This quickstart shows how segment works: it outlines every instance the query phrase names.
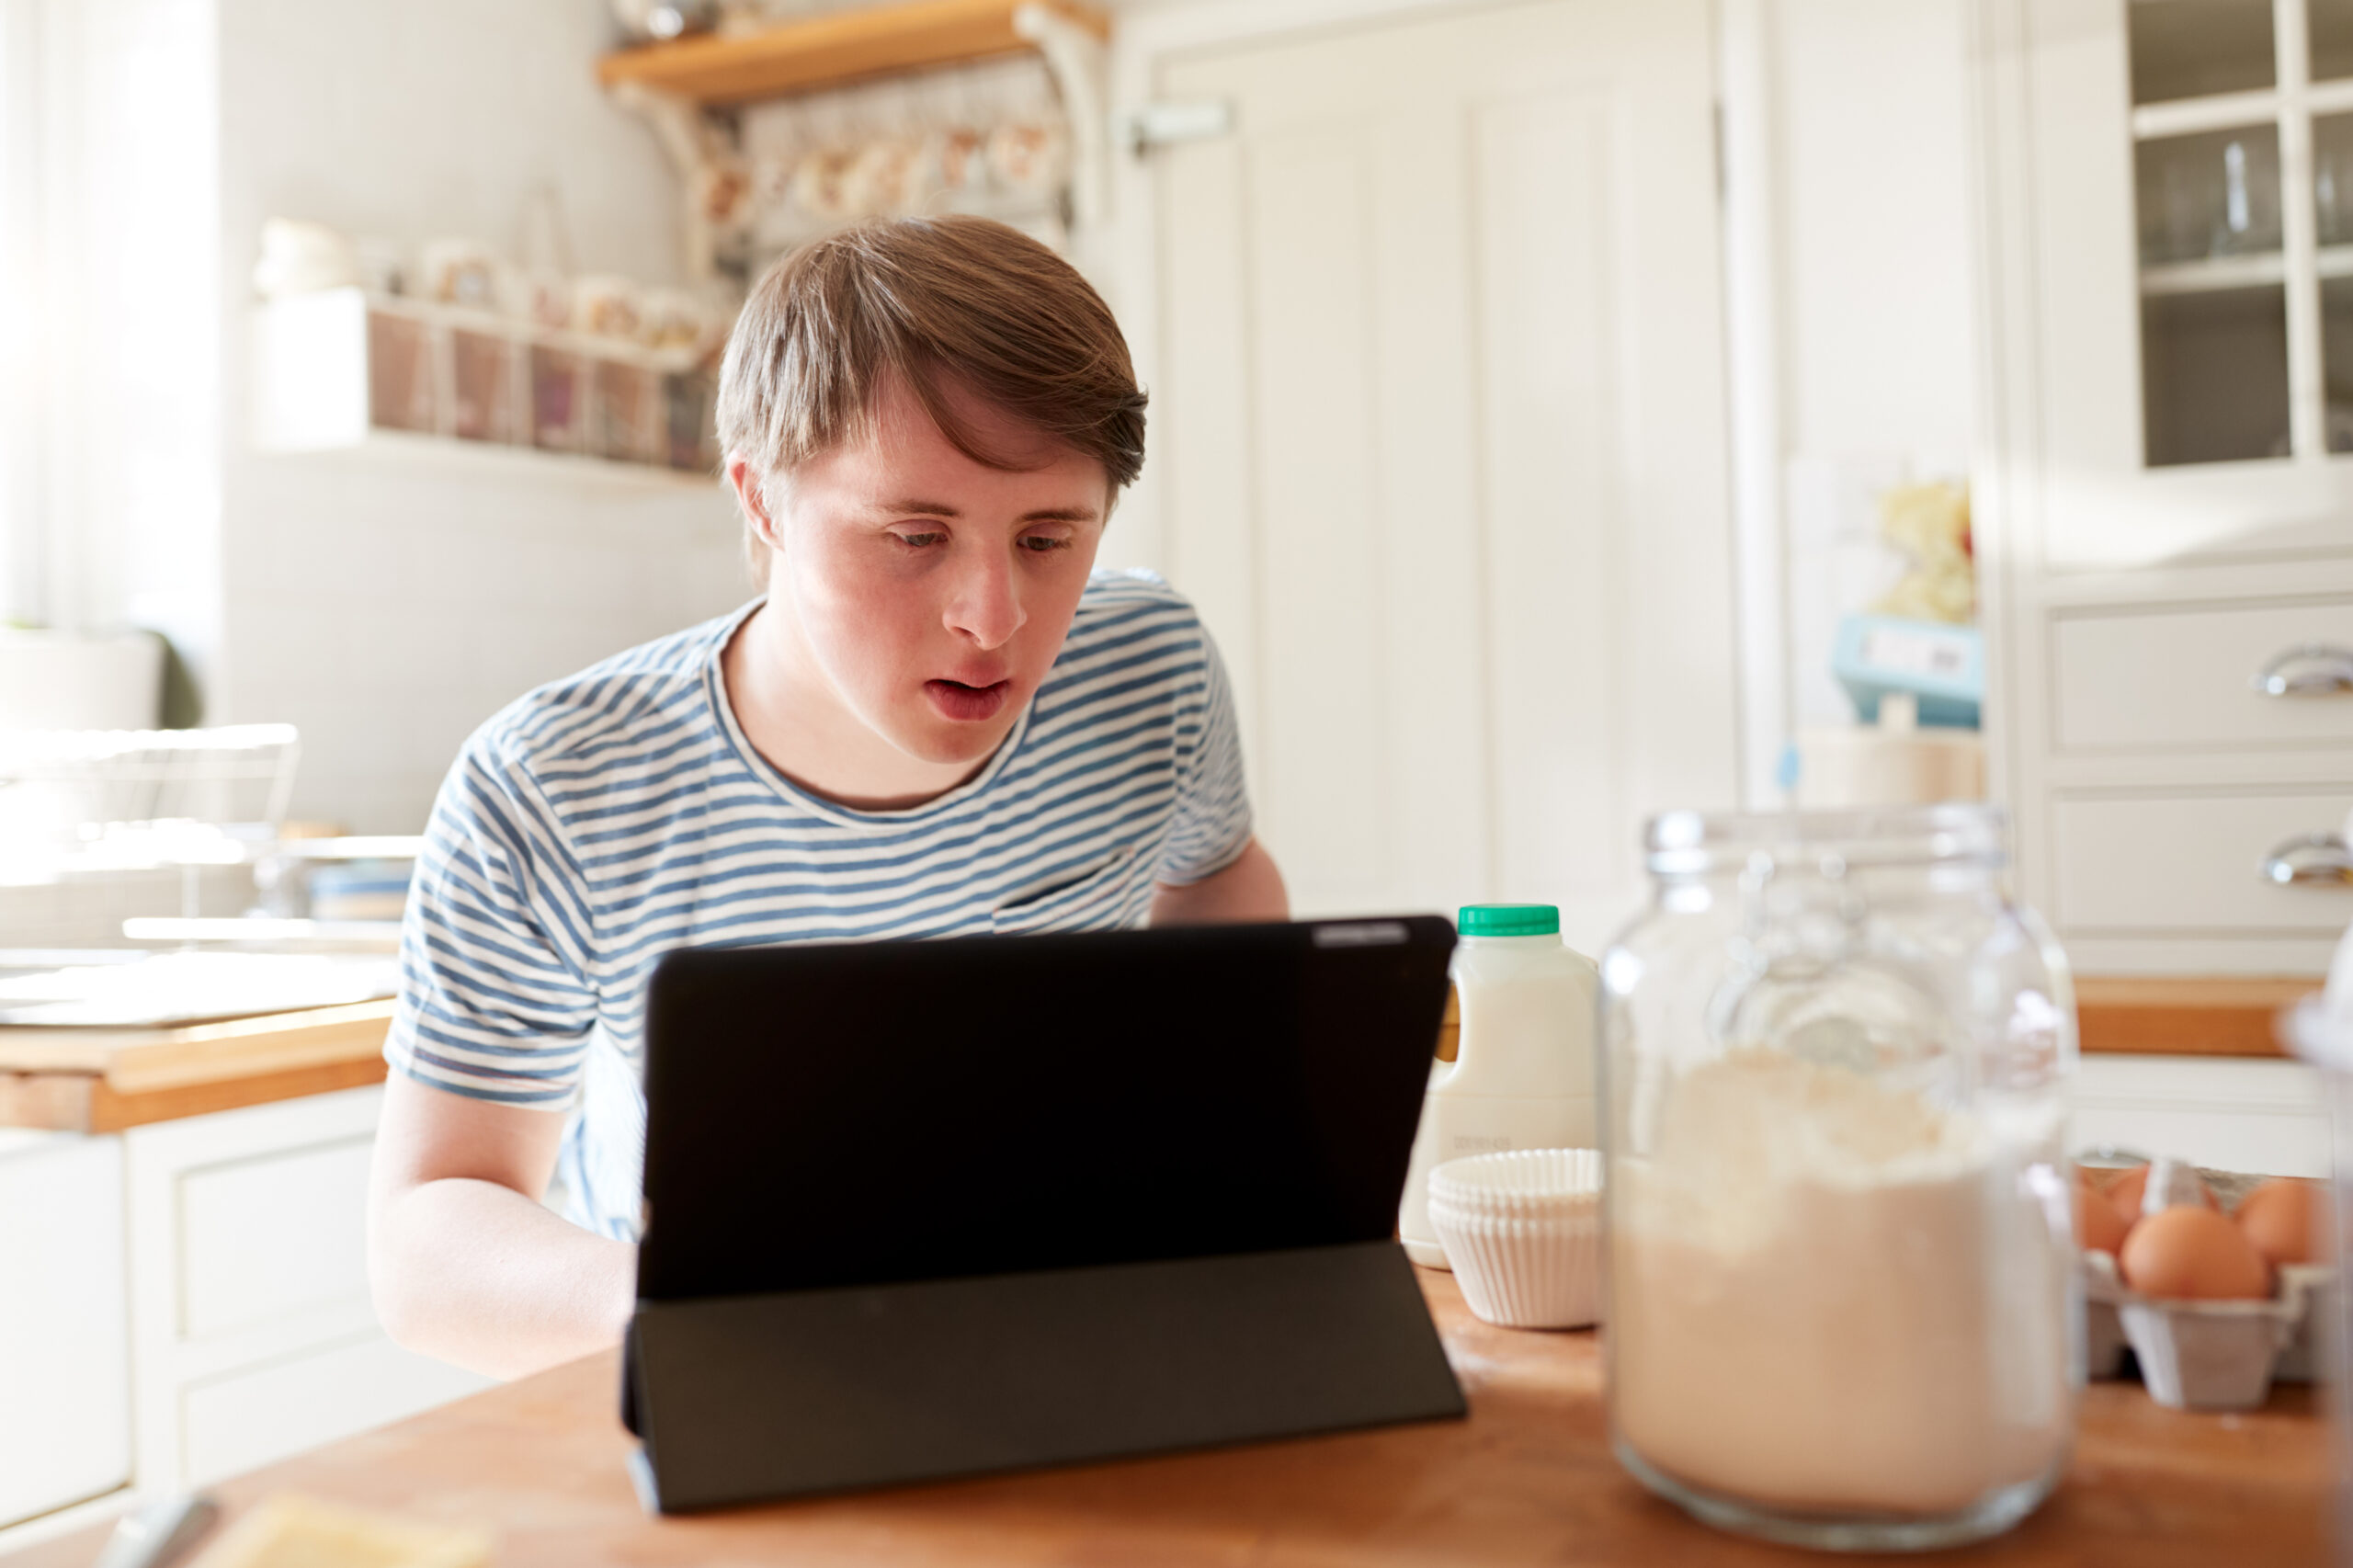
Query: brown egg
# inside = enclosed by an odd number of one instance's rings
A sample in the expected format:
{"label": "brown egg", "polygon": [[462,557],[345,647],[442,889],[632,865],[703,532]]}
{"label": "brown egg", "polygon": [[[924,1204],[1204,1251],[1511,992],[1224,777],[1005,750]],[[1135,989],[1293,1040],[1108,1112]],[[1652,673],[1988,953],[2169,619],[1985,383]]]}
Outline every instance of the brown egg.
{"label": "brown egg", "polygon": [[2326,1210],[2325,1196],[2315,1182],[2283,1177],[2258,1185],[2241,1203],[2234,1218],[2255,1249],[2272,1266],[2309,1263],[2324,1256],[2325,1243],[2322,1231]]}
{"label": "brown egg", "polygon": [[2256,1299],[2269,1295],[2269,1272],[2264,1259],[2243,1232],[2228,1219],[2211,1209],[2180,1205],[2143,1217],[2126,1236],[2119,1260],[2127,1285],[2147,1296],[2170,1299]]}
{"label": "brown egg", "polygon": [[2076,1238],[2080,1249],[2115,1254],[2122,1244],[2129,1227],[2103,1195],[2086,1183],[2079,1183],[2075,1191]]}

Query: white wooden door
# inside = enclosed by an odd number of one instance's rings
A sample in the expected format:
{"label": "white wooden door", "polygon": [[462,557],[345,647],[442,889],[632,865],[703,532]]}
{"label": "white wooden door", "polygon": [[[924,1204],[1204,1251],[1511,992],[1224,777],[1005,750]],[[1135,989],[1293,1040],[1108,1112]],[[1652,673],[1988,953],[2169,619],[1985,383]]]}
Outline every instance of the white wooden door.
{"label": "white wooden door", "polygon": [[1235,676],[1260,828],[1304,914],[1435,906],[1501,897],[1560,902],[1571,941],[1593,949],[1639,904],[1641,819],[1665,806],[1724,807],[1736,799],[1733,618],[1710,40],[1706,0],[1547,0],[1285,37],[1162,62],[1154,86],[1165,100],[1228,100],[1233,132],[1156,153],[1160,358],[1155,437],[1168,574],[1201,608]]}

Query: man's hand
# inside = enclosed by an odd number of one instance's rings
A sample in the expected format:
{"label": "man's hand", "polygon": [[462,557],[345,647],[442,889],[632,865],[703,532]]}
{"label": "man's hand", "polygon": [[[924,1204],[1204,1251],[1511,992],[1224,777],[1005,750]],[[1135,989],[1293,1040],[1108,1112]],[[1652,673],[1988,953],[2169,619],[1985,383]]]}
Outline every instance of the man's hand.
{"label": "man's hand", "polygon": [[1254,838],[1235,860],[1214,874],[1190,884],[1157,884],[1151,905],[1150,924],[1154,926],[1225,922],[1279,921],[1289,917],[1288,895],[1279,869],[1268,852]]}
{"label": "man's hand", "polygon": [[391,1335],[404,1346],[486,1374],[513,1379],[617,1344],[633,1310],[636,1249],[574,1226],[540,1205],[559,1152],[564,1119],[559,1113],[481,1101],[432,1087],[395,1071],[388,1080],[373,1159],[369,1223],[369,1270],[376,1311]]}

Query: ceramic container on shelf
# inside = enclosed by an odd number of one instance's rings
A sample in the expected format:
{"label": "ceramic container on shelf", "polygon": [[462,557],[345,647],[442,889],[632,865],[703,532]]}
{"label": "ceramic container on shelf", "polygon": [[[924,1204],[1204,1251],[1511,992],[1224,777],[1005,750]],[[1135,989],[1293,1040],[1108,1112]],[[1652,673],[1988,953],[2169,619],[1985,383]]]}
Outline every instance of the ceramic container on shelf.
{"label": "ceramic container on shelf", "polygon": [[1545,904],[1482,904],[1463,907],[1457,921],[1461,937],[1450,969],[1461,1017],[1456,1060],[1434,1062],[1401,1205],[1399,1235],[1414,1262],[1447,1267],[1446,1251],[1428,1216],[1428,1176],[1435,1166],[1467,1155],[1526,1149],[1590,1148],[1596,1145],[1593,1020],[1597,978],[1592,962],[1562,943],[1557,907]]}
{"label": "ceramic container on shelf", "polygon": [[1611,1437],[1620,1460],[1648,1486],[1712,1525],[1791,1543],[1849,1550],[1922,1550],[1998,1534],[2039,1506],[2067,1465],[2082,1373],[2075,1342],[2080,1301],[2064,1138],[2075,1047],[2073,998],[2063,959],[2035,916],[2006,894],[2005,819],[1986,807],[1950,804],[1902,810],[1655,819],[1647,841],[1656,898],[1602,960]]}

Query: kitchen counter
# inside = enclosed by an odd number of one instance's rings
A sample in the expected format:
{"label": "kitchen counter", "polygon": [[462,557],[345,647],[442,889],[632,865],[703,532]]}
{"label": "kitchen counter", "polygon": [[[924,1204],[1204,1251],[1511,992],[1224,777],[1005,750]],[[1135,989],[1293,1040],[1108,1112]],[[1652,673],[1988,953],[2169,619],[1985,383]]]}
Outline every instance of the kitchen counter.
{"label": "kitchen counter", "polygon": [[[1734,1564],[1830,1562],[1710,1531],[1639,1488],[1608,1454],[1597,1337],[1498,1330],[1470,1317],[1450,1274],[1421,1270],[1422,1282],[1471,1404],[1470,1419],[663,1520],[642,1513],[622,1468],[631,1442],[616,1422],[617,1354],[602,1354],[263,1470],[220,1488],[232,1513],[281,1490],[424,1519],[493,1528],[500,1568],[727,1563],[1185,1564],[1322,1565],[1375,1560],[1392,1564]],[[2167,1412],[2131,1382],[2090,1389],[2070,1477],[2036,1515],[2002,1540],[1933,1558],[1938,1563],[2194,1565],[2323,1562],[2331,1450],[2309,1389],[2280,1388],[2264,1411],[2227,1417]],[[79,1568],[94,1560],[103,1532],[93,1530],[7,1559],[3,1568]]]}
{"label": "kitchen counter", "polygon": [[126,1028],[0,1027],[0,1126],[97,1133],[378,1083],[386,1075],[381,1052],[394,1005],[388,999],[176,1027]]}
{"label": "kitchen counter", "polygon": [[[127,1028],[0,1027],[0,1127],[101,1132],[381,1082],[386,1073],[381,1054],[393,1004],[377,1001],[170,1028]],[[2280,1008],[2315,987],[2309,980],[2086,980],[2077,982],[2085,1051],[2263,1056],[2282,1054],[2271,1037],[2271,1020]]]}

